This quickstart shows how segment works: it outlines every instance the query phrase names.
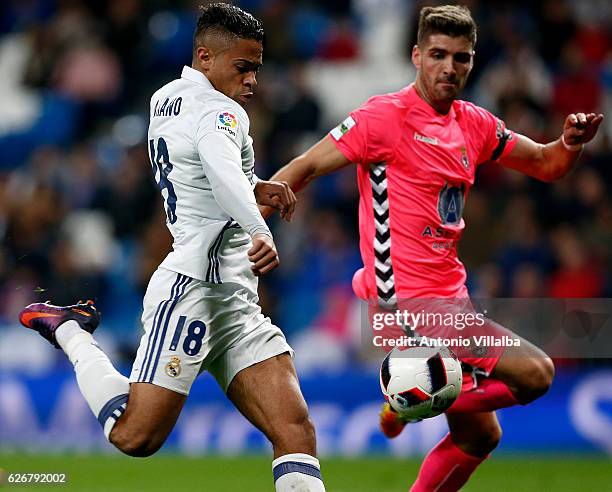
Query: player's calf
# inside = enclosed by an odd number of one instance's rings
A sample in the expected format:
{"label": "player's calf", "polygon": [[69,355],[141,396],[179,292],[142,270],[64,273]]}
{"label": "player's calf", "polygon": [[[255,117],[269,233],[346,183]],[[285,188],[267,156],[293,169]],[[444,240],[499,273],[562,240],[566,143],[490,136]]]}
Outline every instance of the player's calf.
{"label": "player's calf", "polygon": [[316,457],[316,438],[313,424],[309,417],[307,406],[301,393],[296,373],[289,355],[285,353],[260,362],[238,372],[228,388],[227,395],[240,411],[258,428],[263,432],[273,445],[274,459],[272,465],[276,492],[302,491],[307,492],[324,492],[319,463]]}
{"label": "player's calf", "polygon": [[110,434],[109,439],[112,444],[125,454],[135,457],[146,457],[150,456],[159,450],[172,430],[184,404],[186,396],[170,390],[149,383],[132,383],[125,413],[116,422]]}
{"label": "player's calf", "polygon": [[273,446],[275,456],[280,456],[290,453],[297,452],[309,454],[314,456],[316,453],[316,437],[314,424],[310,418],[305,404],[299,408],[292,408],[290,414],[286,418],[281,421],[272,421],[266,430],[266,434]]}
{"label": "player's calf", "polygon": [[309,492],[324,492],[325,490],[322,480],[319,461],[316,457],[316,439],[314,427],[304,404],[304,411],[280,422],[276,422],[266,430],[266,434],[270,440],[273,446],[275,458],[272,463],[272,468],[276,492],[300,491]]}
{"label": "player's calf", "polygon": [[501,437],[501,431],[494,412],[479,412],[481,413],[446,414],[450,432],[428,453],[421,466],[417,479],[411,488],[411,492],[452,491],[459,491],[468,480],[471,475],[497,445]]}
{"label": "player's calf", "polygon": [[110,442],[119,450],[125,454],[134,457],[148,457],[156,453],[162,446],[165,441],[165,437],[147,435],[140,433],[131,430],[129,426],[122,426],[117,424],[111,433],[110,438]]}
{"label": "player's calf", "polygon": [[126,414],[118,420],[110,434],[109,441],[119,450],[125,454],[134,457],[148,457],[154,454],[161,448],[167,437],[164,432],[157,431],[150,429],[138,422],[138,419],[131,415],[126,410]]}

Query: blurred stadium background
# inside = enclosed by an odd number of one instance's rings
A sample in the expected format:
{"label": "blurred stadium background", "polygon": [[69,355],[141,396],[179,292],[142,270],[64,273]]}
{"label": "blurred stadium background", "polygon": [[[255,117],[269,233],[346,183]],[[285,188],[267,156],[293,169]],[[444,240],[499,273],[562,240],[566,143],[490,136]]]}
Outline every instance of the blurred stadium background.
{"label": "blurred stadium background", "polygon": [[[100,489],[110,490],[116,472],[131,491],[145,486],[127,485],[138,469],[153,482],[152,468],[115,458],[77,389],[65,356],[16,324],[18,310],[35,299],[67,304],[79,299],[96,298],[104,317],[97,337],[119,367],[127,374],[140,336],[139,315],[146,282],[171,245],[147,156],[148,98],[157,87],[179,76],[182,64],[190,64],[192,35],[199,2],[126,0],[2,0],[0,7],[0,426],[0,468],[13,471],[73,470],[83,490],[97,490],[96,472],[110,476]],[[612,3],[604,0],[486,1],[467,1],[480,25],[475,67],[464,97],[504,117],[509,127],[540,141],[558,138],[565,114],[576,111],[607,113],[598,139],[587,147],[578,169],[560,182],[545,185],[494,165],[482,167],[464,214],[468,225],[459,253],[468,269],[470,293],[479,297],[611,297],[612,286]],[[328,459],[332,490],[403,490],[416,472],[417,461],[446,431],[443,417],[415,425],[396,440],[386,441],[377,430],[378,393],[377,362],[368,357],[361,342],[359,306],[349,284],[359,265],[355,171],[349,170],[320,180],[300,195],[298,215],[290,226],[272,220],[282,266],[260,284],[263,309],[284,330],[297,352],[296,362],[317,428],[321,454],[350,456],[359,463]],[[249,107],[259,177],[265,178],[320,137],[372,94],[396,90],[412,80],[414,72],[408,56],[414,42],[416,17],[423,2],[395,0],[250,0],[235,3],[263,19],[268,39],[256,97]],[[483,467],[467,490],[612,490],[612,369],[609,360],[558,360],[559,372],[551,392],[529,408],[513,408],[499,412],[505,435],[493,461]],[[267,459],[216,459],[208,456],[268,453],[264,439],[228,404],[208,376],[200,379],[164,451],[190,457],[181,475],[208,469],[243,469],[253,491],[270,489]],[[197,482],[214,490],[243,488],[210,481],[204,471]],[[369,458],[380,454],[408,458],[413,461]],[[87,460],[88,453],[108,453],[111,458]],[[262,478],[248,478],[250,462]],[[356,477],[354,486],[339,477]]]}

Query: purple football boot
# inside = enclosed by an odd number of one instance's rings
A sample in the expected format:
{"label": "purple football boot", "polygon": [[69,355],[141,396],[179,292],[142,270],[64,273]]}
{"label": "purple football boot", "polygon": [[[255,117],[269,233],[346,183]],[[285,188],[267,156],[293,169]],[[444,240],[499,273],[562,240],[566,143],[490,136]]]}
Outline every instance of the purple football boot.
{"label": "purple football boot", "polygon": [[48,302],[42,303],[34,303],[29,305],[22,310],[19,315],[19,319],[22,325],[36,331],[58,349],[61,348],[56,341],[55,332],[60,325],[67,321],[72,320],[76,321],[82,329],[90,333],[94,332],[100,321],[100,315],[92,300],[85,302],[80,301],[74,305],[62,307],[53,305]]}

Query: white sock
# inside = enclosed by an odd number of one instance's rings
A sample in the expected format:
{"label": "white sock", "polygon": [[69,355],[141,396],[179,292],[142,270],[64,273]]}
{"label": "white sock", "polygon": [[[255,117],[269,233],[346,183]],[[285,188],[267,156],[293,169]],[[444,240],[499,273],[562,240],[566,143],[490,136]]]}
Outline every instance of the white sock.
{"label": "white sock", "polygon": [[325,492],[325,488],[320,473],[320,465],[318,459],[307,454],[294,453],[281,456],[274,460],[272,464],[275,483],[276,492]]}
{"label": "white sock", "polygon": [[81,328],[76,321],[71,320],[60,325],[56,331],[56,340],[67,355],[74,367],[79,388],[92,411],[102,426],[107,440],[116,422],[125,410],[129,391],[129,380],[115,369],[105,353],[100,349],[92,335]]}

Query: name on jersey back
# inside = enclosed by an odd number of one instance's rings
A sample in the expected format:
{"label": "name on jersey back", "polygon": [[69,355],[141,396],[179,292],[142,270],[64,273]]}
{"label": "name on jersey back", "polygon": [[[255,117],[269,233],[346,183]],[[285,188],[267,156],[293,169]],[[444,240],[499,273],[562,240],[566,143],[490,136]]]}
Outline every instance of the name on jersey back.
{"label": "name on jersey back", "polygon": [[173,99],[167,98],[164,101],[161,105],[159,100],[156,102],[154,111],[153,116],[176,116],[180,113],[182,102],[182,97],[178,97]]}

